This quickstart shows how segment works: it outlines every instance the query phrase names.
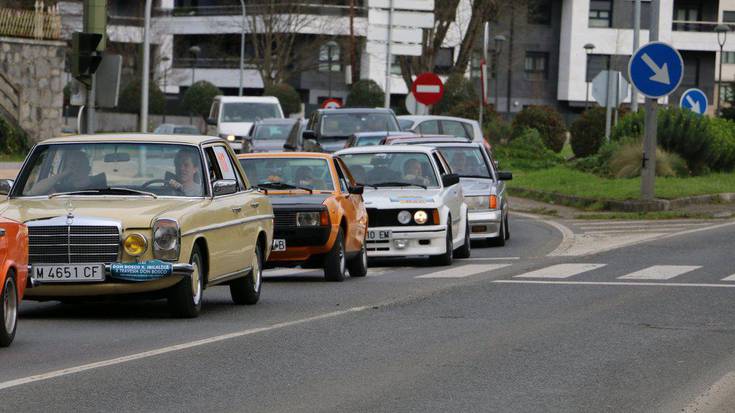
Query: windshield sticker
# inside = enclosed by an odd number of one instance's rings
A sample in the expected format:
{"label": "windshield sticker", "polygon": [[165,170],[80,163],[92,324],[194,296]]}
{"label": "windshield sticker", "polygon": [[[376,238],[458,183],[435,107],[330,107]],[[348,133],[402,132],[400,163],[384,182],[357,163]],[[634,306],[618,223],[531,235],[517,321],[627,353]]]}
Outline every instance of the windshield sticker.
{"label": "windshield sticker", "polygon": [[419,203],[434,202],[433,198],[429,197],[411,196],[403,196],[399,197],[391,197],[390,200],[391,202],[406,203]]}

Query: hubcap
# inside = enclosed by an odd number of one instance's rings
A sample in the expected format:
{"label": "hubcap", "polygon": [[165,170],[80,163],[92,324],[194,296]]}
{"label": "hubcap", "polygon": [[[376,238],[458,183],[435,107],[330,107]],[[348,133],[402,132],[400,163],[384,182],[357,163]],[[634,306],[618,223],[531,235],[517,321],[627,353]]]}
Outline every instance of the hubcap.
{"label": "hubcap", "polygon": [[17,319],[17,292],[13,278],[8,277],[5,286],[5,290],[3,296],[4,322],[5,331],[8,333],[13,333]]}
{"label": "hubcap", "polygon": [[191,277],[193,296],[193,301],[195,305],[198,305],[201,299],[201,280],[198,261],[194,259],[192,264],[193,270]]}
{"label": "hubcap", "polygon": [[254,292],[259,292],[262,280],[262,270],[260,264],[260,256],[257,249],[255,253],[255,258],[253,261],[253,267],[252,272],[253,278]]}

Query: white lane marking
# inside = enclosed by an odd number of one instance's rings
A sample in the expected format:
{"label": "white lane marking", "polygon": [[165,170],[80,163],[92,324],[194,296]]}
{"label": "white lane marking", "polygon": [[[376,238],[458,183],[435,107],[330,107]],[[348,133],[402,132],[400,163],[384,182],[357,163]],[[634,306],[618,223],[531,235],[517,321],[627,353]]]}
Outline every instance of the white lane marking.
{"label": "white lane marking", "polygon": [[694,413],[723,412],[732,411],[732,407],[729,403],[735,388],[735,372],[729,372],[722,377],[711,386],[684,409],[682,409],[682,413]]}
{"label": "white lane marking", "polygon": [[514,260],[518,260],[521,258],[519,257],[487,257],[483,258],[479,257],[477,258],[472,258],[462,259],[462,261],[495,261]]}
{"label": "white lane marking", "polygon": [[721,281],[735,281],[735,274],[731,275],[722,279]]}
{"label": "white lane marking", "polygon": [[544,219],[538,215],[518,212],[513,211],[512,215],[533,219],[548,225],[554,228],[560,232],[562,236],[562,240],[555,250],[546,255],[549,256],[560,256],[565,255],[566,252],[573,247],[575,240],[575,236],[572,230],[563,224],[553,221]]}
{"label": "white lane marking", "polygon": [[440,91],[440,86],[438,85],[417,85],[415,90],[419,93],[439,93]]}
{"label": "white lane marking", "polygon": [[551,285],[555,284],[560,285],[586,285],[617,286],[654,286],[677,287],[702,287],[725,288],[735,288],[735,284],[717,284],[695,283],[678,283],[656,282],[605,282],[583,281],[574,281],[560,280],[556,281],[534,280],[494,280],[493,283],[516,284],[542,284]]}
{"label": "white lane marking", "polygon": [[453,278],[463,278],[485,272],[489,272],[510,266],[512,264],[470,264],[466,265],[463,265],[453,268],[427,274],[413,277],[419,279]]}
{"label": "white lane marking", "polygon": [[701,266],[664,265],[656,265],[618,277],[618,279],[631,280],[629,279],[640,280],[667,280],[675,277],[695,270],[701,268]]}
{"label": "white lane marking", "polygon": [[514,276],[514,278],[543,278],[562,279],[571,277],[579,274],[597,269],[606,266],[606,264],[598,264],[581,263],[577,264],[560,264],[554,265],[541,269]]}
{"label": "white lane marking", "polygon": [[364,311],[373,308],[370,306],[351,307],[346,310],[332,312],[296,320],[278,323],[263,327],[249,329],[193,341],[165,347],[143,352],[101,361],[30,376],[7,381],[0,383],[0,390],[6,389],[30,383],[42,381],[104,367],[111,366],[156,356],[168,353],[185,350],[210,344],[250,335],[284,328],[306,323]]}

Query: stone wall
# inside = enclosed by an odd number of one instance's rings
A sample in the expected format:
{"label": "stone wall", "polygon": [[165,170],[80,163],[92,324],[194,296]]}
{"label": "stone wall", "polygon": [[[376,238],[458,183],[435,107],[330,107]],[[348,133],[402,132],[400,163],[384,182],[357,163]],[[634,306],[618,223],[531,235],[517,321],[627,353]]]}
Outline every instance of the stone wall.
{"label": "stone wall", "polygon": [[35,142],[58,135],[63,124],[62,112],[63,106],[64,68],[66,43],[57,41],[46,41],[17,38],[0,37],[0,71],[8,82],[12,84],[18,95],[18,115],[17,124],[27,132],[31,140]]}

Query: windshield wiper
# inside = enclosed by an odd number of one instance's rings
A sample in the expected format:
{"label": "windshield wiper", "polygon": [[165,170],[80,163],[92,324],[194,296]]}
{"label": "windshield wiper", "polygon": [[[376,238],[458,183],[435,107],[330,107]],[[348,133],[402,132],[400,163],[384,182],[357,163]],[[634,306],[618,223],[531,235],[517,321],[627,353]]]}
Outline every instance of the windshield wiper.
{"label": "windshield wiper", "polygon": [[312,188],[297,186],[281,182],[266,182],[264,183],[260,183],[256,186],[259,188],[268,189],[298,189],[307,191],[312,194],[314,190]]}
{"label": "windshield wiper", "polygon": [[382,183],[377,183],[371,186],[373,186],[373,187],[394,186],[402,187],[413,186],[421,187],[423,189],[427,189],[427,186],[419,184],[414,183],[402,182],[380,182]]}
{"label": "windshield wiper", "polygon": [[49,198],[55,198],[53,197],[72,195],[90,195],[115,194],[125,194],[142,195],[151,197],[157,200],[158,196],[151,192],[144,191],[123,187],[107,187],[105,188],[97,188],[74,191],[56,193],[49,195]]}

